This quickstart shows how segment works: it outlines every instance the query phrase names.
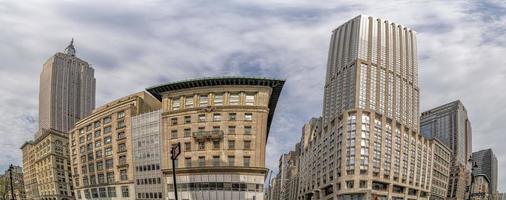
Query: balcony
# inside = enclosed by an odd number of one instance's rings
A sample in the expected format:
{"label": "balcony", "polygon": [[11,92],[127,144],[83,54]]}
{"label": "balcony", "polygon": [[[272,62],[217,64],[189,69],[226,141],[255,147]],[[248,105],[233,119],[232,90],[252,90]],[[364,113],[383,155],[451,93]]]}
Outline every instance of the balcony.
{"label": "balcony", "polygon": [[193,132],[193,137],[198,140],[215,139],[222,139],[224,135],[224,134],[223,130],[214,130],[210,131],[201,131]]}

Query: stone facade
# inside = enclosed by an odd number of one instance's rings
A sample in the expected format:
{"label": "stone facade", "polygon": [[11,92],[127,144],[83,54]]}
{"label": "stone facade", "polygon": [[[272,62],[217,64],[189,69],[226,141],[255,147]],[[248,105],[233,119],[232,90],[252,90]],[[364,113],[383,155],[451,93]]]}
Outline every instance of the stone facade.
{"label": "stone facade", "polygon": [[148,112],[160,109],[160,102],[146,92],[140,92],[116,100],[102,106],[94,110],[92,114],[77,122],[70,135],[70,145],[72,165],[72,171],[74,179],[74,185],[77,199],[93,199],[97,198],[120,199],[135,199],[134,179],[134,173],[132,143],[132,118],[137,115]]}
{"label": "stone facade", "polygon": [[433,159],[432,174],[432,180],[431,193],[430,200],[444,200],[447,198],[448,184],[450,171],[451,161],[451,156],[452,152],[450,148],[437,139],[432,139],[433,143],[432,150],[433,154],[432,159]]}
{"label": "stone facade", "polygon": [[38,138],[34,141],[30,141],[24,144],[21,148],[23,152],[24,180],[26,180],[25,186],[27,199],[42,200],[65,200],[74,199],[73,188],[71,184],[72,180],[70,168],[68,136],[69,134],[52,129],[41,129]]}
{"label": "stone facade", "polygon": [[[265,147],[268,136],[268,132],[278,97],[284,82],[280,80],[232,77],[200,79],[173,83],[147,89],[152,94],[162,100],[162,125],[162,155],[170,155],[172,145],[180,143],[182,152],[175,164],[179,199],[200,199],[204,197],[211,199],[252,199],[261,200],[264,196],[263,186],[267,170],[265,166]],[[174,199],[174,186],[172,172],[173,167],[169,156],[162,156],[162,170],[165,177],[164,181],[167,185],[167,199]]]}

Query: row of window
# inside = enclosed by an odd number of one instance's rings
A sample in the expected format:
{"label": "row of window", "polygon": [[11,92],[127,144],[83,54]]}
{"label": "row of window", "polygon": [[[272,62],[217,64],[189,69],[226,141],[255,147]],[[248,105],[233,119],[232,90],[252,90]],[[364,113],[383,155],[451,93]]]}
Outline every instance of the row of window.
{"label": "row of window", "polygon": [[[79,129],[79,133],[82,134],[84,134],[85,131],[90,131],[94,128],[96,129],[101,127],[102,125],[102,120],[104,125],[109,124],[112,120],[111,116],[107,116],[100,120],[96,121],[87,125],[86,128],[83,128]],[[125,117],[125,113],[124,111],[120,111],[116,113],[116,118],[119,120],[124,118]]]}
{"label": "row of window", "polygon": [[[211,159],[209,164],[208,164],[205,156],[198,156],[197,163],[197,167],[216,166],[236,166],[235,156],[229,156],[227,157],[227,161],[226,163],[222,163],[221,157],[218,155],[212,156],[212,159]],[[243,156],[243,165],[241,166],[248,167],[251,165],[251,157],[249,156]],[[192,167],[192,158],[190,157],[185,157],[185,160],[184,167],[188,168]],[[179,167],[178,160],[176,160],[175,165],[177,169]]]}
{"label": "row of window", "polygon": [[[213,113],[212,116],[212,121],[217,122],[223,121],[222,120],[222,114],[220,113]],[[252,121],[253,119],[253,114],[251,113],[244,113],[244,117],[243,120],[246,121]],[[228,120],[231,121],[236,121],[237,119],[237,113],[228,113]],[[206,122],[207,120],[206,114],[199,114],[198,117],[198,121],[196,122]],[[183,119],[184,124],[188,124],[192,123],[192,119],[191,116],[187,115],[188,116],[184,116]],[[172,119],[171,117],[171,125],[177,125],[178,123],[178,119],[177,117],[173,117]]]}
{"label": "row of window", "polygon": [[[83,178],[83,184],[84,186],[100,184],[106,184],[104,183],[110,184],[114,184],[115,181],[114,176],[114,172],[108,172],[105,174],[101,173],[97,173],[97,175],[91,174],[93,175],[88,176],[84,175]],[[120,180],[123,181],[127,181],[128,179],[128,173],[127,169],[121,169],[120,172]],[[78,186],[79,181],[80,180],[76,179],[76,186]],[[97,181],[98,179],[98,183]]]}
{"label": "row of window", "polygon": [[146,165],[140,166],[136,166],[136,171],[140,171],[140,172],[144,171],[159,170],[160,170],[160,165],[158,164],[154,164],[150,165]]}
{"label": "row of window", "polygon": [[[233,135],[237,133],[237,126],[228,126],[228,132],[226,133]],[[244,126],[243,130],[243,134],[248,135],[250,135],[252,132],[252,126]],[[183,131],[183,137],[191,137],[192,135],[191,128],[185,128]],[[176,139],[179,137],[179,133],[177,129],[173,129],[175,130],[171,130],[171,139]],[[221,132],[221,126],[213,126],[211,132]],[[206,132],[205,127],[201,126],[203,127],[198,127],[198,131],[196,132]]]}
{"label": "row of window", "polygon": [[[107,198],[113,198],[117,197],[116,192],[116,188],[114,187],[102,187],[98,188],[94,188],[83,190],[84,192],[84,198],[87,199]],[[121,186],[121,197],[129,197],[129,190],[128,186]],[[77,193],[77,199],[81,199],[82,198],[81,193],[79,190]]]}
{"label": "row of window", "polygon": [[228,102],[224,102],[224,93],[219,94],[215,94],[211,95],[210,94],[198,95],[196,103],[194,96],[185,96],[184,98],[180,97],[172,98],[171,101],[172,102],[171,106],[171,110],[178,110],[183,109],[182,101],[184,104],[184,109],[188,109],[196,107],[206,107],[212,105],[217,106],[221,106],[226,103],[229,105],[240,105],[241,101],[240,102],[241,96],[244,96],[244,105],[255,105],[255,94],[246,94],[242,95],[242,93],[228,93]]}
{"label": "row of window", "polygon": [[[240,191],[259,192],[263,192],[263,185],[261,184],[248,183],[230,182],[197,182],[193,183],[183,183],[177,184],[177,188],[178,192],[181,191],[203,191],[207,190],[214,191]],[[167,184],[167,188],[169,192],[173,192],[174,190],[174,185],[172,184]]]}
{"label": "row of window", "polygon": [[161,178],[146,178],[142,179],[136,179],[137,185],[155,184],[161,184]]}
{"label": "row of window", "polygon": [[152,192],[148,193],[137,193],[137,198],[138,200],[147,199],[162,199],[163,197],[162,198],[162,193],[160,192],[156,193],[158,192]]}
{"label": "row of window", "polygon": [[[252,150],[252,141],[250,140],[244,140],[243,143],[243,149],[246,150]],[[200,151],[205,151],[206,149],[206,141],[198,141],[197,144],[197,150]],[[227,145],[228,143],[228,149],[231,150],[236,150],[236,141],[234,140],[228,140]],[[220,149],[220,147],[221,141],[217,140],[212,140],[212,149],[216,150]],[[190,142],[185,142],[184,145],[184,151],[187,152],[191,152],[192,150],[192,143]]]}

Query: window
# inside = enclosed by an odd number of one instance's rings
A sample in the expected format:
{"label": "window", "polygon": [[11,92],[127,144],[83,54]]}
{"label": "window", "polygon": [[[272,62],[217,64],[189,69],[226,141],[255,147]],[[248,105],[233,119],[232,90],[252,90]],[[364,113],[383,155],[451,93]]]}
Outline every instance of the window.
{"label": "window", "polygon": [[102,150],[98,150],[95,152],[95,156],[97,159],[102,158],[103,155]]}
{"label": "window", "polygon": [[237,93],[233,94],[230,94],[229,103],[231,105],[238,105],[239,103],[239,94]]}
{"label": "window", "polygon": [[228,129],[228,134],[235,134],[236,126],[229,126]]}
{"label": "window", "polygon": [[126,146],[126,144],[124,143],[120,143],[122,144],[118,144],[118,152],[123,152],[127,151]]}
{"label": "window", "polygon": [[125,181],[123,180],[128,180],[128,178],[127,169],[121,169],[120,172],[120,180]]}
{"label": "window", "polygon": [[92,140],[93,136],[92,138],[93,135],[90,133],[88,134],[87,135],[87,141],[88,141]]}
{"label": "window", "polygon": [[86,199],[90,199],[91,198],[89,189],[87,189],[84,191],[85,197]]}
{"label": "window", "polygon": [[251,149],[251,141],[244,141],[244,149]]}
{"label": "window", "polygon": [[235,149],[235,140],[228,140],[228,149]]}
{"label": "window", "polygon": [[85,140],[84,136],[83,136],[79,138],[79,143],[81,144],[85,142]]}
{"label": "window", "polygon": [[117,140],[118,140],[126,138],[126,136],[125,132],[120,132],[118,133],[117,134]]}
{"label": "window", "polygon": [[102,161],[98,161],[96,164],[97,171],[102,171],[103,169],[103,162]]}
{"label": "window", "polygon": [[180,99],[178,98],[173,98],[172,101],[172,110],[179,110],[180,108]]}
{"label": "window", "polygon": [[220,106],[223,105],[223,94],[216,94],[214,98],[214,105]]}
{"label": "window", "polygon": [[191,152],[191,143],[190,142],[186,142],[185,145],[185,151],[189,152],[190,150]]}
{"label": "window", "polygon": [[96,142],[95,140],[95,147],[101,147],[102,145],[101,140],[97,140]]}
{"label": "window", "polygon": [[121,186],[122,196],[123,197],[129,197],[129,190],[128,186]]}
{"label": "window", "polygon": [[111,130],[111,126],[108,126],[104,128],[104,134],[106,134],[110,133],[112,129]]}
{"label": "window", "polygon": [[244,134],[249,134],[247,135],[251,134],[252,128],[251,126],[244,126]]}
{"label": "window", "polygon": [[99,137],[101,135],[101,131],[100,130],[96,130],[95,133],[95,137]]}
{"label": "window", "polygon": [[119,165],[123,165],[127,163],[127,159],[126,155],[120,155],[119,158]]}
{"label": "window", "polygon": [[177,121],[178,122],[177,118],[171,118],[171,125],[177,125]]}
{"label": "window", "polygon": [[208,106],[208,95],[200,95],[200,99],[199,103],[200,107],[204,107]]}
{"label": "window", "polygon": [[108,159],[105,161],[106,169],[112,169],[113,167],[113,159]]}
{"label": "window", "polygon": [[95,175],[91,175],[90,178],[90,184],[92,185],[96,185],[97,183],[96,184],[96,179]]}
{"label": "window", "polygon": [[100,184],[104,184],[105,183],[105,179],[104,174],[101,173],[97,175],[98,179],[98,183]]}
{"label": "window", "polygon": [[234,166],[235,164],[235,157],[233,156],[228,156],[228,165],[230,166]]}
{"label": "window", "polygon": [[111,122],[111,117],[109,116],[107,117],[106,117],[102,120],[104,120],[104,124],[107,124]]}
{"label": "window", "polygon": [[250,157],[248,156],[244,156],[243,159],[244,165],[245,167],[249,167],[250,165]]}
{"label": "window", "polygon": [[187,124],[191,123],[191,116],[184,116],[184,123]]}
{"label": "window", "polygon": [[171,133],[171,139],[176,139],[178,137],[178,133],[177,130],[172,130]]}
{"label": "window", "polygon": [[190,166],[191,168],[191,157],[186,157],[185,160],[185,167],[189,168]]}
{"label": "window", "polygon": [[187,96],[185,99],[185,108],[192,108],[194,107],[194,103],[193,98],[192,96]]}
{"label": "window", "polygon": [[252,121],[252,113],[245,113],[244,118],[244,120],[248,121]]}
{"label": "window", "polygon": [[213,121],[217,122],[221,121],[221,114],[219,113],[214,113],[213,116]]}
{"label": "window", "polygon": [[107,197],[106,194],[107,196],[106,192],[106,188],[99,188],[99,197],[102,198],[106,198]]}
{"label": "window", "polygon": [[86,131],[91,131],[92,127],[92,125],[90,124],[86,126]]}
{"label": "window", "polygon": [[92,198],[98,198],[98,192],[96,188],[92,188],[91,190]]}
{"label": "window", "polygon": [[112,172],[107,172],[107,183],[111,184],[114,183],[114,173]]}
{"label": "window", "polygon": [[205,150],[205,142],[203,141],[199,141],[198,144],[198,150]]}
{"label": "window", "polygon": [[111,136],[108,136],[104,138],[104,144],[109,144],[113,141],[112,140]]}
{"label": "window", "polygon": [[220,147],[220,141],[218,140],[213,140],[213,149],[219,149]]}
{"label": "window", "polygon": [[219,132],[220,130],[220,126],[213,126],[212,131],[215,132]]}
{"label": "window", "polygon": [[205,157],[203,156],[199,156],[198,159],[199,167],[204,167],[205,165]]}
{"label": "window", "polygon": [[229,113],[229,121],[235,121],[236,119],[236,113]]}
{"label": "window", "polygon": [[127,125],[125,125],[125,121],[123,120],[119,120],[117,123],[117,128],[123,128]]}
{"label": "window", "polygon": [[116,197],[116,191],[115,187],[109,187],[107,188],[108,196],[109,198],[114,197]]}
{"label": "window", "polygon": [[255,101],[255,95],[253,94],[247,94],[245,98],[245,104],[248,105],[254,105]]}
{"label": "window", "polygon": [[121,119],[125,117],[125,112],[123,111],[117,113],[117,118],[120,119]]}
{"label": "window", "polygon": [[220,164],[220,156],[213,156],[213,166],[219,166]]}
{"label": "window", "polygon": [[206,121],[206,117],[205,114],[200,114],[199,117],[199,122],[205,122]]}
{"label": "window", "polygon": [[105,149],[105,155],[106,157],[111,156],[112,156],[112,147],[108,147],[106,148]]}
{"label": "window", "polygon": [[185,130],[184,128],[184,137],[191,137],[191,129],[190,128],[186,128]]}

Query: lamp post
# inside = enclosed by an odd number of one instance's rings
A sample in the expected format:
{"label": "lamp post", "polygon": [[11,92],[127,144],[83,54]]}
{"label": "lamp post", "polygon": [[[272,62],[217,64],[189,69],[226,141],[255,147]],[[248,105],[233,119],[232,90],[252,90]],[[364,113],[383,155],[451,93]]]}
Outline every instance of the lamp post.
{"label": "lamp post", "polygon": [[172,147],[171,152],[172,167],[173,181],[174,188],[175,200],[178,200],[177,186],[176,179],[176,170],[175,161],[180,154],[181,152],[181,145],[179,141],[175,146]]}
{"label": "lamp post", "polygon": [[469,186],[469,195],[468,199],[471,200],[471,198],[473,195],[473,191],[474,177],[475,179],[474,174],[474,170],[479,167],[478,166],[477,163],[473,161],[472,157],[470,157],[468,161],[472,165],[471,172],[471,182]]}
{"label": "lamp post", "polygon": [[10,182],[11,192],[11,196],[12,200],[15,200],[14,191],[13,185],[12,172],[14,169],[13,165],[11,164],[9,167],[8,172],[9,170],[10,176]]}

